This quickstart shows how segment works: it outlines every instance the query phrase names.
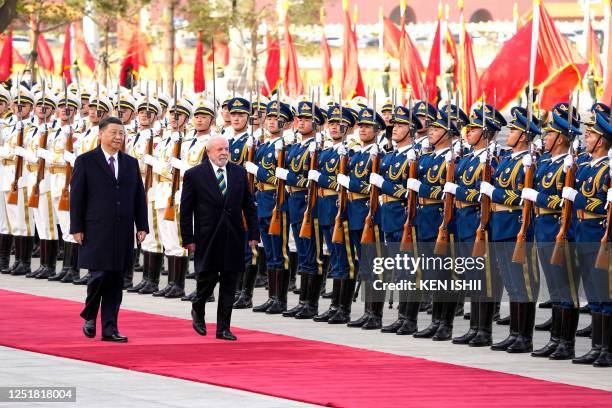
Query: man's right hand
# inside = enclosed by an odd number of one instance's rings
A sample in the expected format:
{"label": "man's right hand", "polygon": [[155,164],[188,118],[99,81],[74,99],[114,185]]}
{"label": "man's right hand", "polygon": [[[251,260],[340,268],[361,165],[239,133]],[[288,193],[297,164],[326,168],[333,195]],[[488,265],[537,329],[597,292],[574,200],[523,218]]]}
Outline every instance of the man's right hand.
{"label": "man's right hand", "polygon": [[195,252],[196,247],[195,244],[196,243],[192,243],[184,245],[184,248],[188,250],[188,251]]}
{"label": "man's right hand", "polygon": [[84,233],[75,233],[73,234],[72,234],[74,239],[79,245],[83,245],[84,239]]}

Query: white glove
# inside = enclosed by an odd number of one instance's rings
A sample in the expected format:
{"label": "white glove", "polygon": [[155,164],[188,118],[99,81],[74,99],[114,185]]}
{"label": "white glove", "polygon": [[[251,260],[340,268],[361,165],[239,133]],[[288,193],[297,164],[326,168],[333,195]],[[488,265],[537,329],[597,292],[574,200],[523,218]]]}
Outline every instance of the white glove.
{"label": "white glove", "polygon": [[543,146],[542,139],[535,139],[533,143],[536,150],[542,150]]}
{"label": "white glove", "polygon": [[246,161],[245,164],[245,168],[248,173],[255,175],[257,174],[259,168],[260,167],[255,164],[249,161]]}
{"label": "white glove", "polygon": [[379,152],[379,148],[378,148],[377,144],[374,144],[371,149],[370,151],[370,155],[373,156],[377,156]]}
{"label": "white glove", "polygon": [[487,155],[488,156],[486,152],[482,152],[479,156],[479,162],[482,164],[486,163],[487,159]]}
{"label": "white glove", "polygon": [[251,136],[247,138],[246,145],[248,149],[252,148],[252,147],[254,144],[254,138],[255,137]]}
{"label": "white glove", "polygon": [[525,154],[522,159],[522,163],[524,168],[528,168],[531,167],[532,163],[532,158],[530,154]]}
{"label": "white glove", "polygon": [[157,160],[156,158],[148,154],[143,155],[143,159],[144,163],[148,165],[153,166],[156,164]]}
{"label": "white glove", "polygon": [[61,133],[65,135],[71,134],[70,133],[71,125],[65,125],[61,127]]}
{"label": "white glove", "polygon": [[421,142],[421,146],[423,150],[428,150],[430,148],[430,144],[428,139],[427,137]]}
{"label": "white glove", "polygon": [[171,166],[179,170],[184,172],[190,168],[189,165],[180,159],[173,157],[170,161]]}
{"label": "white glove", "polygon": [[563,187],[562,193],[562,197],[565,199],[567,199],[573,202],[574,201],[576,196],[578,193],[579,192],[570,187]]}
{"label": "white glove", "polygon": [[337,184],[347,189],[349,188],[350,178],[349,176],[342,174],[338,174],[337,177]]}
{"label": "white glove", "polygon": [[342,156],[346,156],[347,154],[347,150],[345,145],[343,144],[345,143],[341,143],[337,150],[339,155]]}
{"label": "white glove", "polygon": [[15,146],[14,149],[14,153],[16,156],[25,157],[27,153],[27,150],[24,148],[20,146]]}
{"label": "white glove", "polygon": [[145,140],[147,140],[153,136],[153,130],[151,129],[147,129],[139,132],[141,137]]}
{"label": "white glove", "polygon": [[321,145],[323,141],[324,140],[323,135],[321,132],[317,132],[315,136],[315,141],[317,145]]}
{"label": "white glove", "polygon": [[525,188],[522,190],[521,197],[522,199],[534,202],[536,202],[539,193],[535,190],[530,188]]}
{"label": "white glove", "polygon": [[68,151],[64,151],[64,155],[63,156],[64,160],[70,164],[73,167],[76,159],[76,155],[73,153]]}
{"label": "white glove", "polygon": [[410,190],[417,192],[419,191],[421,184],[421,183],[419,180],[411,178],[410,177],[407,181],[407,188]]}
{"label": "white glove", "polygon": [[574,151],[578,151],[580,147],[581,143],[579,138],[575,138],[572,145],[574,150]]}
{"label": "white glove", "polygon": [[44,160],[49,162],[53,161],[54,157],[53,153],[51,151],[44,149],[38,148],[36,152],[36,157],[44,159]]}
{"label": "white glove", "polygon": [[411,163],[417,159],[417,158],[415,150],[411,148],[408,152],[407,155],[407,156],[409,163]]}
{"label": "white glove", "polygon": [[375,186],[381,189],[384,179],[383,177],[376,173],[370,173],[369,182],[370,184]]}
{"label": "white glove", "polygon": [[497,152],[498,146],[497,142],[492,142],[489,146],[489,151],[491,155],[497,155]]}
{"label": "white glove", "polygon": [[23,128],[23,123],[20,119],[15,125],[16,130],[19,131]]}
{"label": "white glove", "polygon": [[313,181],[313,182],[317,183],[321,175],[321,174],[319,171],[315,170],[309,170],[308,175],[308,179]]}
{"label": "white glove", "polygon": [[456,195],[456,193],[458,186],[457,184],[450,182],[446,182],[444,185],[443,193],[448,193],[452,195]]}
{"label": "white glove", "polygon": [[612,202],[612,189],[609,189],[607,193],[607,200],[608,202]]}
{"label": "white glove", "polygon": [[171,140],[172,142],[176,142],[178,141],[180,137],[180,133],[178,132],[172,132],[171,136]]}
{"label": "white glove", "polygon": [[574,162],[572,155],[568,155],[564,158],[563,165],[563,171],[566,172],[567,172],[567,170],[571,168]]}
{"label": "white glove", "polygon": [[308,147],[309,153],[312,154],[316,151],[317,147],[317,142],[315,141],[316,142],[311,142]]}
{"label": "white glove", "polygon": [[453,150],[455,153],[456,154],[460,154],[462,149],[460,148],[462,147],[460,141],[459,143],[458,141],[453,144]]}
{"label": "white glove", "polygon": [[494,186],[487,182],[481,182],[480,187],[480,193],[486,195],[491,198],[494,190],[495,189]]}
{"label": "white glove", "polygon": [[453,153],[452,150],[446,153],[445,158],[446,162],[451,162],[453,157]]}
{"label": "white glove", "polygon": [[288,172],[289,174],[288,170],[280,167],[277,167],[275,170],[275,174],[276,178],[286,181],[287,180]]}
{"label": "white glove", "polygon": [[279,139],[274,145],[275,151],[278,152],[282,150],[284,144],[282,139]]}
{"label": "white glove", "polygon": [[0,146],[0,157],[3,158],[7,158],[10,154],[10,150],[8,146]]}

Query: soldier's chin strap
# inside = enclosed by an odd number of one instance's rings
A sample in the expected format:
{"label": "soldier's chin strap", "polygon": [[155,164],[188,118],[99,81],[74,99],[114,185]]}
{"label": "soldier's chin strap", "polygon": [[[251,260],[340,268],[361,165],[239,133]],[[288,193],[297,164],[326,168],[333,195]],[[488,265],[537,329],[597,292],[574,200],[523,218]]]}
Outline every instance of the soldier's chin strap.
{"label": "soldier's chin strap", "polygon": [[589,154],[593,154],[593,153],[602,137],[602,135],[599,135],[596,141],[593,145],[592,149],[589,151],[588,152]]}
{"label": "soldier's chin strap", "polygon": [[433,146],[436,146],[444,137],[449,136],[449,140],[451,141],[451,148],[452,146],[452,137],[450,131],[451,130],[445,129],[445,133],[441,136],[440,136],[436,142],[431,142],[432,147]]}

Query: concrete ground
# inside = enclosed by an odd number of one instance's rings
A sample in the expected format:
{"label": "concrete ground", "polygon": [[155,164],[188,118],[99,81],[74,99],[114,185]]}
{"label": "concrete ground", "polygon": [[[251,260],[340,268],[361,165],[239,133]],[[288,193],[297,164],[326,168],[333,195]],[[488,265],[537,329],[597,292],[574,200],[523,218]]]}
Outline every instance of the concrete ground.
{"label": "concrete ground", "polygon": [[[295,402],[237,390],[120,369],[95,364],[0,347],[0,385],[24,386],[32,384],[42,385],[77,386],[78,406],[123,406],[127,405],[163,407],[202,406],[212,407],[239,404],[250,407],[303,406]],[[333,325],[255,313],[249,309],[233,311],[232,326],[258,330],[397,354],[521,375],[534,378],[612,391],[611,370],[573,364],[569,361],[554,361],[532,358],[528,354],[518,355],[492,351],[487,348],[472,348],[428,340],[351,328],[341,325]],[[84,300],[86,287],[4,275],[0,275],[0,288],[15,291],[77,301]],[[126,294],[123,300],[122,308],[190,319],[190,304],[176,299],[154,298],[150,295]],[[590,338],[577,338],[577,354],[582,354],[590,349]],[[458,317],[455,321],[455,335],[462,334],[468,329],[468,321]],[[548,341],[549,332],[535,332],[534,344],[537,348]],[[508,326],[494,326],[494,340],[501,340],[507,335]],[[254,304],[263,303],[267,297],[264,288],[255,289]],[[392,323],[398,312],[384,307],[384,324]],[[536,324],[550,317],[550,309],[537,309]],[[424,328],[429,323],[431,316],[420,312],[418,328]],[[353,306],[353,318],[361,315],[363,304],[359,299]],[[207,314],[212,320],[216,315],[216,304],[208,303]],[[587,315],[581,315],[580,327],[586,326],[591,320]],[[289,307],[297,304],[297,295],[289,294]],[[328,308],[329,300],[321,299],[320,312]],[[187,280],[187,292],[195,288],[195,280]],[[502,315],[508,314],[507,304],[502,304]],[[136,273],[133,281],[139,282],[141,275]],[[114,393],[107,393],[111,381]],[[53,407],[62,406],[54,402]]]}

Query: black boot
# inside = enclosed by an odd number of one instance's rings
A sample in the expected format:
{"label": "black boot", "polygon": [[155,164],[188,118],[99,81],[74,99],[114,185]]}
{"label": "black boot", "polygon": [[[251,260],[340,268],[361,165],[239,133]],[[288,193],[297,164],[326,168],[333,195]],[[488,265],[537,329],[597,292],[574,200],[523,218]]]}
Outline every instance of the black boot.
{"label": "black boot", "polygon": [[328,324],[345,324],[350,321],[350,317],[354,293],[356,284],[356,279],[341,278],[340,299],[340,304],[335,314],[329,317]]}
{"label": "black boot", "polygon": [[127,289],[127,292],[131,293],[135,293],[140,291],[141,289],[145,287],[149,279],[149,270],[150,252],[146,251],[142,251],[143,255],[142,272],[142,280],[138,284]]}
{"label": "black boot", "polygon": [[579,308],[564,308],[562,311],[562,321],[560,341],[558,346],[555,351],[548,357],[553,360],[569,360],[575,358],[575,335],[577,328],[579,317]]}
{"label": "black boot", "polygon": [[583,329],[577,330],[576,335],[578,337],[592,337],[592,333],[593,329],[592,324],[590,324]]}
{"label": "black boot", "polygon": [[553,302],[551,300],[547,300],[547,301],[540,303],[539,303],[538,307],[541,308],[548,309],[552,309],[553,305]]}
{"label": "black boot", "polygon": [[535,325],[535,330],[538,331],[550,331],[550,330],[552,326],[552,317],[540,324]]}
{"label": "black boot", "polygon": [[67,265],[67,271],[65,276],[61,280],[62,283],[72,283],[76,279],[80,279],[80,271],[78,267],[78,244],[70,242],[65,243],[66,248],[65,249],[64,264]]}
{"label": "black boot", "polygon": [[381,332],[386,333],[396,333],[403,324],[406,318],[406,312],[407,302],[401,301],[398,305],[398,316],[396,320],[389,325],[381,327]]}
{"label": "black boot", "polygon": [[[167,256],[168,272],[168,278],[167,285],[163,288],[153,293],[153,297],[162,297],[173,287],[175,275],[174,270],[175,265],[174,260],[175,256]],[[163,270],[162,273],[163,275]]]}
{"label": "black boot", "polygon": [[318,315],[318,310],[319,298],[321,294],[321,290],[327,276],[327,273],[319,274],[315,272],[310,278],[308,284],[307,297],[305,305],[301,310],[296,313],[295,318],[298,319],[311,319]]}
{"label": "black boot", "polygon": [[552,312],[552,323],[550,339],[548,343],[543,347],[531,353],[532,357],[549,357],[556,349],[559,344],[560,340],[562,320],[562,308],[557,305],[553,305]]}
{"label": "black boot", "polygon": [[288,290],[295,294],[300,294],[299,290],[296,285],[297,274],[298,264],[298,259],[297,252],[289,252],[289,265],[290,277],[289,286]]}
{"label": "black boot", "polygon": [[417,323],[420,306],[420,301],[408,301],[406,305],[406,318],[403,323],[401,327],[397,330],[396,335],[412,335],[418,331],[418,325]]}
{"label": "black boot", "polygon": [[258,246],[257,267],[257,276],[255,282],[255,288],[263,287],[267,287],[267,270],[265,252],[263,248],[259,247]]}
{"label": "black boot", "polygon": [[[79,278],[78,275],[80,275],[80,271],[78,267],[75,269],[77,270],[76,274],[75,279],[73,279],[72,283],[76,285],[87,285],[90,277],[89,271],[82,277]],[[78,258],[75,263],[75,265],[78,265]],[[78,257],[78,251],[77,253],[77,259]]]}
{"label": "black boot", "polygon": [[10,254],[13,241],[13,236],[6,234],[0,234],[0,272],[5,274],[4,270],[5,271],[9,269],[10,261]]}
{"label": "black boot", "polygon": [[134,271],[137,272],[143,272],[144,268],[144,266],[140,261],[140,253],[144,251],[142,251],[140,246],[137,246],[134,250]]}
{"label": "black boot", "polygon": [[267,300],[263,304],[253,307],[253,312],[266,312],[271,305],[273,304],[276,299],[277,295],[276,284],[276,277],[277,269],[273,268],[269,268],[266,273],[267,277],[268,294],[269,296]]}
{"label": "black boot", "polygon": [[282,313],[283,317],[294,317],[305,305],[307,301],[307,295],[309,283],[311,279],[312,275],[305,273],[301,273],[300,276],[299,298],[298,304],[292,308]]}
{"label": "black boot", "polygon": [[233,306],[234,309],[244,309],[253,307],[252,300],[253,292],[255,284],[257,273],[257,265],[249,265],[246,270],[243,279],[243,284],[241,293],[238,299]]}
{"label": "black boot", "polygon": [[372,286],[367,283],[362,281],[362,285],[364,285],[364,311],[362,315],[358,319],[350,321],[347,324],[348,327],[359,328],[363,326],[369,318],[371,313],[371,300],[370,287]]}
{"label": "black boot", "polygon": [[34,242],[33,237],[20,237],[22,246],[20,259],[17,266],[11,273],[11,275],[18,276],[27,274],[31,272],[31,263],[33,247]]}
{"label": "black boot", "polygon": [[161,273],[163,267],[164,261],[164,254],[160,253],[148,252],[148,262],[146,266],[148,270],[147,279],[145,285],[137,292],[140,294],[151,294],[156,293],[159,289],[159,284]]}
{"label": "black boot", "polygon": [[188,256],[181,257],[177,256],[174,259],[174,279],[172,287],[164,294],[164,297],[169,298],[182,298],[185,294],[184,287],[185,289],[185,277],[187,272],[189,259]]}
{"label": "black boot", "polygon": [[371,290],[370,314],[368,318],[361,328],[363,330],[378,330],[382,328],[382,321],[384,305],[384,301],[374,301],[374,292],[372,288]]}
{"label": "black boot", "polygon": [[475,301],[470,301],[470,324],[469,329],[466,333],[461,336],[453,338],[452,341],[453,344],[468,344],[473,337],[475,337],[478,331],[479,323],[479,302]]}
{"label": "black boot", "polygon": [[498,351],[506,351],[516,340],[518,338],[520,326],[519,325],[519,302],[510,302],[510,322],[509,335],[505,339],[500,342],[496,343],[491,346],[491,350]]}
{"label": "black boot", "polygon": [[45,268],[40,274],[36,275],[35,279],[47,279],[50,277],[55,276],[56,272],[57,256],[59,245],[59,240],[45,240],[44,242],[46,247],[45,262]]}
{"label": "black boot", "polygon": [[45,271],[46,267],[47,259],[47,247],[46,243],[49,241],[45,240],[42,240],[42,238],[39,242],[39,267],[35,270],[30,270],[30,272],[25,274],[25,278],[34,278],[41,274]]}
{"label": "black boot", "polygon": [[592,318],[592,329],[591,350],[584,355],[573,359],[572,362],[575,364],[592,364],[596,361],[599,356],[601,352],[602,344],[602,312],[592,312],[591,316]]}
{"label": "black boot", "polygon": [[134,287],[133,283],[133,279],[136,262],[140,263],[139,262],[138,257],[139,259],[139,249],[135,248],[133,253],[133,257],[132,264],[126,271],[124,275],[124,279],[123,288],[125,290],[130,289]]}
{"label": "black boot", "polygon": [[432,338],[433,341],[446,341],[451,340],[452,336],[453,327],[454,319],[456,311],[458,305],[457,301],[447,301],[443,303],[442,317],[441,322],[436,332]]}
{"label": "black boot", "polygon": [[287,299],[290,277],[290,271],[287,269],[277,269],[276,274],[276,278],[277,296],[271,306],[267,309],[265,313],[270,314],[280,314],[286,310],[287,306]]}
{"label": "black boot", "polygon": [[341,279],[335,278],[334,277],[333,282],[331,296],[331,301],[330,306],[327,311],[317,316],[313,317],[313,321],[318,322],[327,322],[337,311],[340,305]]}
{"label": "black boot", "polygon": [[[60,272],[48,278],[49,281],[61,281],[66,275],[70,269],[71,255],[72,248],[69,242],[64,241],[63,259],[62,268]],[[58,254],[58,261],[59,259],[59,252]]]}
{"label": "black boot", "polygon": [[432,338],[436,333],[441,323],[442,316],[444,303],[434,300],[432,303],[432,321],[428,327],[414,334],[413,337],[418,338]]}
{"label": "black boot", "polygon": [[519,304],[519,335],[513,344],[509,346],[506,352],[511,353],[525,353],[532,352],[533,348],[533,341],[532,343],[536,308],[535,302],[524,302]]}
{"label": "black boot", "polygon": [[479,315],[477,333],[467,344],[471,347],[487,347],[492,345],[492,327],[496,306],[496,302],[486,301],[478,302],[477,314]]}
{"label": "black boot", "polygon": [[[243,282],[245,271],[241,271],[238,273],[238,277],[235,290],[234,297],[234,302],[236,302],[240,296],[241,292],[242,292]],[[186,274],[186,279],[188,278],[189,274]],[[194,278],[195,276],[195,271],[194,273]]]}
{"label": "black boot", "polygon": [[600,354],[597,359],[593,364],[593,366],[598,367],[612,367],[612,314],[602,314],[602,346]]}
{"label": "black boot", "polygon": [[197,289],[194,289],[192,292],[181,297],[181,301],[193,301],[195,298],[197,294]]}
{"label": "black boot", "polygon": [[14,262],[11,266],[7,268],[2,270],[2,274],[11,274],[17,268],[19,264],[21,259],[24,246],[24,237],[18,236],[14,236],[14,252],[15,258]]}

